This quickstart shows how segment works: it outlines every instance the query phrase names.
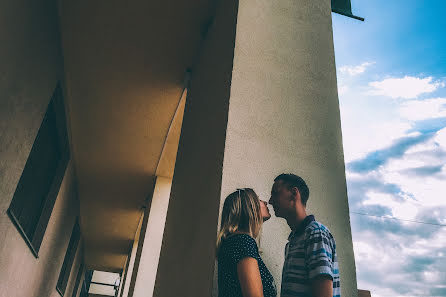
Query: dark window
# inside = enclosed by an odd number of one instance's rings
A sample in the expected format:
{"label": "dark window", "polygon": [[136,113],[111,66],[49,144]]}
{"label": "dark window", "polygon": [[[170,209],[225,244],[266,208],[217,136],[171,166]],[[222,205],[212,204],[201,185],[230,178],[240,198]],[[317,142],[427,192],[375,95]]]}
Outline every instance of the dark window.
{"label": "dark window", "polygon": [[84,273],[84,264],[83,261],[81,265],[79,265],[78,273],[76,279],[74,289],[73,287],[72,297],[77,297],[77,293],[79,288],[80,282],[81,279]]}
{"label": "dark window", "polygon": [[82,284],[81,291],[79,297],[88,297],[89,294],[88,293],[92,277],[93,273],[93,270],[87,270],[85,274],[85,276],[84,280]]}
{"label": "dark window", "polygon": [[64,295],[69,278],[72,266],[76,253],[80,237],[80,230],[79,225],[76,219],[72,232],[68,246],[63,263],[59,276],[59,278],[56,287],[57,291],[63,296]]}
{"label": "dark window", "polygon": [[27,161],[8,210],[8,214],[37,258],[38,252],[61,184],[70,155],[66,129],[66,122],[61,87],[58,85],[48,106]]}

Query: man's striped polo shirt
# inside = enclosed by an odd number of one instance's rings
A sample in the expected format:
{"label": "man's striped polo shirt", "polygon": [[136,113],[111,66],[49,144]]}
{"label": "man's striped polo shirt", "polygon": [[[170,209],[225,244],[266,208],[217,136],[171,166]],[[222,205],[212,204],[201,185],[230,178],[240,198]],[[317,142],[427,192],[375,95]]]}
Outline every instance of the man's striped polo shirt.
{"label": "man's striped polo shirt", "polygon": [[340,286],[340,282],[335,240],[328,228],[315,220],[313,214],[305,218],[300,227],[293,231],[288,238],[289,241],[285,248],[285,260],[282,274],[281,297],[311,297],[310,280],[321,274],[330,276],[333,281],[333,297],[341,297]]}

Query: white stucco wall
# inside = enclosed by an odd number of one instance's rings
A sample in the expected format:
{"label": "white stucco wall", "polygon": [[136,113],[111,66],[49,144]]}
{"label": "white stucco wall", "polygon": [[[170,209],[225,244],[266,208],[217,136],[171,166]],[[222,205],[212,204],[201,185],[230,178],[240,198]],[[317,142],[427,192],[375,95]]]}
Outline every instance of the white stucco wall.
{"label": "white stucco wall", "polygon": [[[17,229],[13,224],[6,212],[10,204],[47,107],[57,83],[62,78],[63,68],[58,27],[57,3],[52,0],[36,1],[28,0],[22,1],[8,0],[0,2],[0,17],[2,24],[0,31],[1,44],[0,51],[1,68],[0,73],[0,253],[0,297],[25,296],[60,296],[56,289],[56,284],[71,234],[75,218],[79,214],[78,202],[75,192],[75,180],[71,162],[69,163],[39,251],[39,259],[34,256]],[[71,293],[81,257],[78,250],[66,291],[68,297]]]}
{"label": "white stucco wall", "polygon": [[[335,236],[340,269],[343,296],[353,296],[357,295],[355,269],[345,177],[339,105],[338,101],[332,29],[330,0],[319,1],[307,0],[286,0],[270,1],[240,0],[238,16],[228,120],[223,168],[222,189],[222,200],[238,187],[253,187],[262,199],[268,201],[273,180],[279,173],[294,173],[304,178],[311,189],[307,212],[315,214],[316,219],[327,225]],[[284,249],[290,230],[283,219],[273,218],[264,225],[260,243],[263,258],[280,286]]]}

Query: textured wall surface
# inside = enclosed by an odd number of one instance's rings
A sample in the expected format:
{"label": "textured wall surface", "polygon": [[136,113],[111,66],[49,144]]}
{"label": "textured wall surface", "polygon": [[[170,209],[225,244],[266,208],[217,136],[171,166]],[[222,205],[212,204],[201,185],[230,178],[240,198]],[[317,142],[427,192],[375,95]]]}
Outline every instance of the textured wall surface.
{"label": "textured wall surface", "polygon": [[[60,296],[56,290],[56,284],[68,244],[75,217],[78,212],[78,204],[74,187],[75,182],[71,162],[69,164],[50,218],[39,252],[39,258],[35,258],[30,249],[6,213],[10,204],[47,107],[57,83],[61,79],[63,70],[58,27],[58,18],[56,2],[52,0],[38,1],[27,0],[21,1],[9,0],[0,2],[0,18],[2,22],[0,29],[0,58],[1,62],[0,75],[0,280],[0,296],[10,297],[19,296]],[[71,276],[65,292],[71,293],[77,270]],[[78,255],[73,266],[75,271],[80,258]]]}
{"label": "textured wall surface", "polygon": [[[60,296],[56,289],[56,285],[70,238],[75,218],[79,210],[77,197],[75,196],[72,164],[70,163],[63,181],[47,227],[39,253],[39,258],[35,258],[30,249],[3,209],[0,215],[2,222],[0,233],[2,237],[0,241],[1,248],[0,253],[0,297],[21,296]],[[66,288],[66,294],[71,294],[77,274],[77,270],[79,266],[82,257],[81,250],[78,248],[74,262],[71,271],[69,281]],[[81,240],[78,246],[79,247],[83,244]]]}
{"label": "textured wall surface", "polygon": [[193,297],[210,297],[212,290],[212,280],[215,252],[216,227],[217,223],[227,115],[234,46],[237,1],[222,1],[218,9],[217,16],[202,50],[199,62],[192,70],[192,77],[187,97],[181,134],[171,192],[153,297],[174,297],[178,296]]}
{"label": "textured wall surface", "polygon": [[[314,213],[317,219],[328,226],[336,238],[343,296],[353,296],[357,295],[355,266],[353,252],[345,177],[339,106],[338,101],[331,17],[330,1],[296,0],[263,1],[253,0],[240,0],[237,26],[227,132],[224,159],[222,186],[222,200],[238,187],[254,187],[261,199],[268,200],[274,177],[281,173],[294,173],[303,177],[309,185],[310,193],[307,212]],[[274,218],[265,223],[260,242],[260,249],[265,262],[272,272],[279,288],[281,279],[284,249],[290,230],[283,219]]]}
{"label": "textured wall surface", "polygon": [[[263,1],[253,0],[240,0],[238,11],[232,75],[227,73],[227,57],[223,48],[231,39],[220,28],[229,25],[217,13],[216,26],[210,33],[199,64],[193,73],[190,91],[186,105],[183,126],[174,178],[154,296],[209,296],[209,276],[215,248],[216,223],[215,192],[221,186],[220,202],[238,187],[253,187],[263,200],[268,200],[274,177],[283,172],[292,172],[302,176],[309,184],[311,194],[307,210],[331,229],[337,241],[343,296],[357,296],[355,269],[347,198],[339,108],[336,79],[330,1],[294,0]],[[290,231],[284,220],[275,218],[265,224],[259,243],[261,254],[274,276],[279,290],[285,243]],[[219,167],[222,143],[225,139],[223,168]],[[230,86],[228,119],[223,116],[227,109],[227,86]],[[222,137],[221,123],[226,125],[226,136]],[[192,225],[185,222],[189,217],[194,219]],[[218,181],[221,172],[221,185]]]}

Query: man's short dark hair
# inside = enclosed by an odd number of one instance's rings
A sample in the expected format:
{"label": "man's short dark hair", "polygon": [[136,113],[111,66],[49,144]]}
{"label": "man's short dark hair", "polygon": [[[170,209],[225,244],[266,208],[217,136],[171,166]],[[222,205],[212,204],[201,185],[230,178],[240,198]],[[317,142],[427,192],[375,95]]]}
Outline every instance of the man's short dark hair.
{"label": "man's short dark hair", "polygon": [[302,203],[305,207],[309,197],[309,189],[306,183],[301,177],[294,174],[288,173],[290,174],[281,174],[274,179],[275,183],[277,181],[281,181],[291,189],[291,188],[295,187],[299,190],[301,197],[301,199]]}

